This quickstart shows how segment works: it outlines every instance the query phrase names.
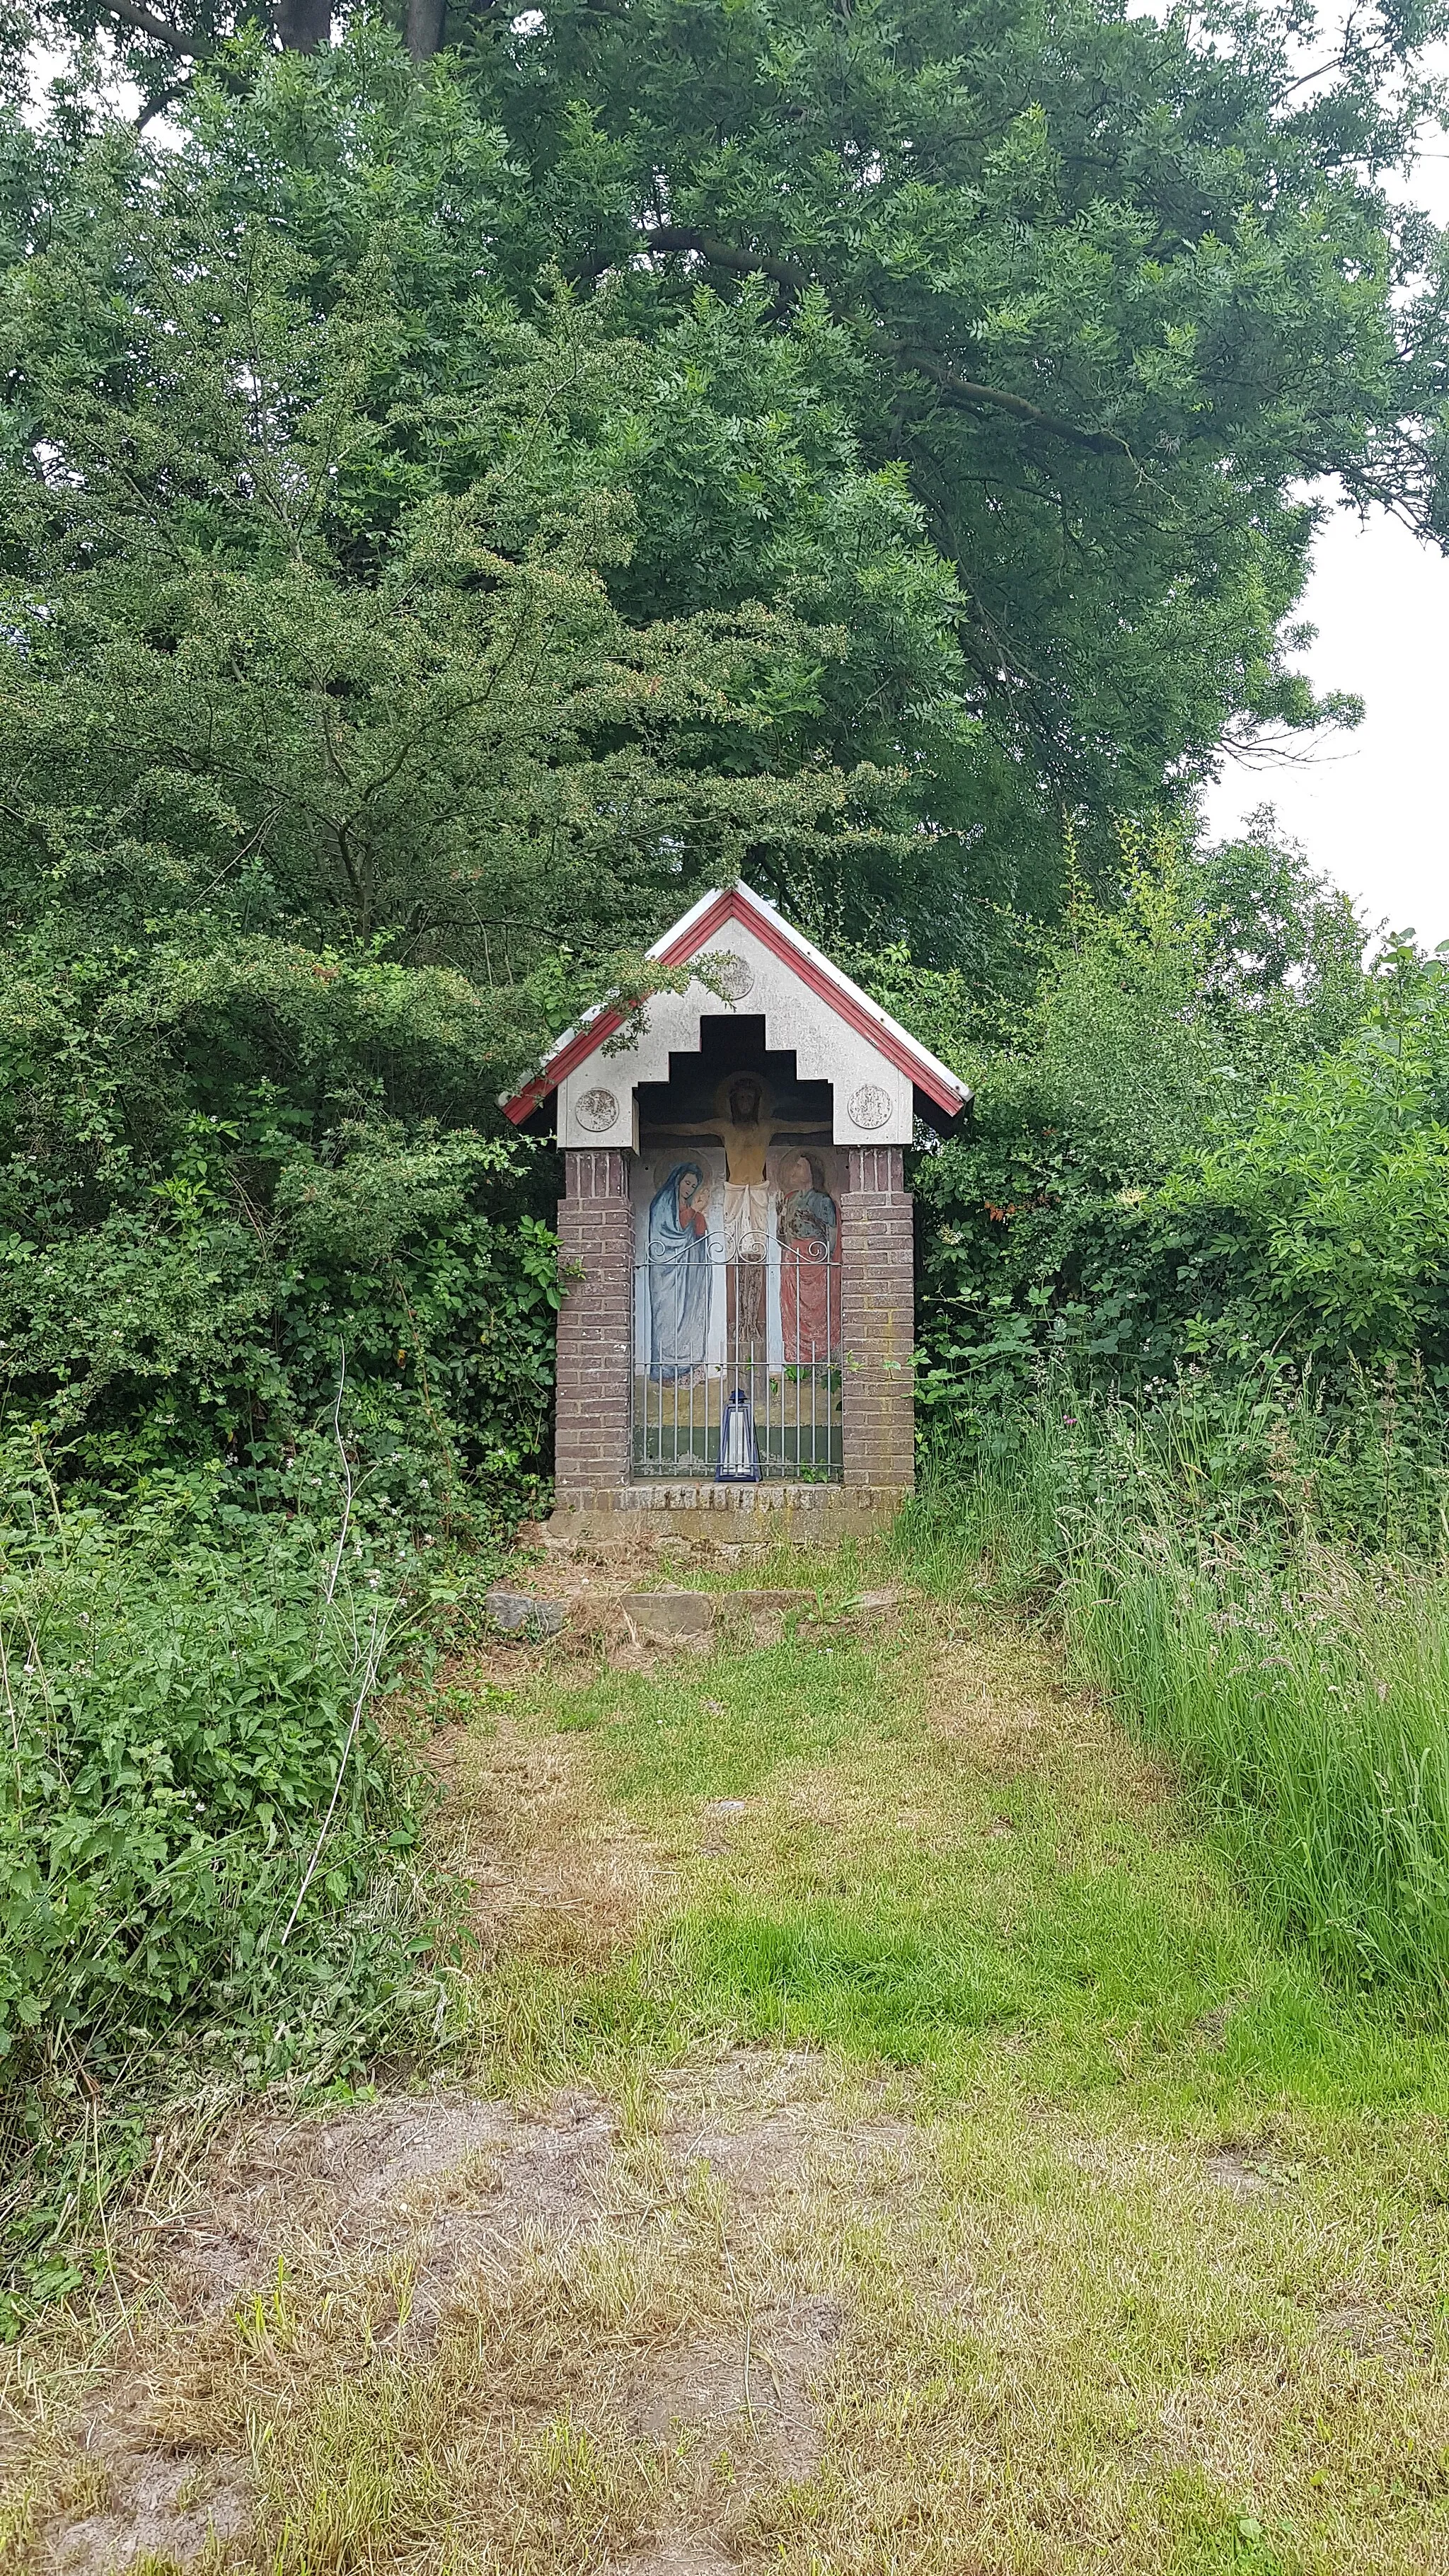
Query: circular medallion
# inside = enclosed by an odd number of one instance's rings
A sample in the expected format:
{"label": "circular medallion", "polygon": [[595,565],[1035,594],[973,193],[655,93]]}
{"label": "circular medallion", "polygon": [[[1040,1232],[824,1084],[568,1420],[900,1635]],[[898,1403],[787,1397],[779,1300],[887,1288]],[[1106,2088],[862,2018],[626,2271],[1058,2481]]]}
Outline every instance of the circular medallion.
{"label": "circular medallion", "polygon": [[755,987],[755,972],[745,959],[736,955],[724,955],[715,961],[718,969],[718,982],[725,996],[735,1001],[746,998]]}
{"label": "circular medallion", "polygon": [[848,1102],[847,1113],[852,1126],[864,1131],[873,1131],[885,1125],[893,1115],[893,1103],[890,1095],[881,1085],[865,1084],[856,1090]]}
{"label": "circular medallion", "polygon": [[576,1103],[574,1113],[577,1124],[589,1132],[603,1132],[614,1126],[619,1114],[619,1105],[616,1095],[605,1087],[595,1087],[582,1094]]}

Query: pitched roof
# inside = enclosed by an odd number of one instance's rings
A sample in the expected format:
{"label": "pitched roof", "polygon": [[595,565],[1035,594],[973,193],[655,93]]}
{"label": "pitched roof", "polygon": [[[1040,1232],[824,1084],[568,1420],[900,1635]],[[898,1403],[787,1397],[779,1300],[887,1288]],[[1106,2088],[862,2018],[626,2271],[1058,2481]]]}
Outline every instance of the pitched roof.
{"label": "pitched roof", "polygon": [[[971,1090],[762,898],[741,881],[705,895],[648,950],[649,957],[667,965],[680,965],[705,953],[732,921],[745,926],[834,1013],[871,1043],[945,1115],[954,1115],[971,1099]],[[557,1040],[530,1081],[500,1105],[515,1124],[530,1115],[562,1081],[623,1026],[627,1011],[613,1004],[596,1005],[577,1027]]]}

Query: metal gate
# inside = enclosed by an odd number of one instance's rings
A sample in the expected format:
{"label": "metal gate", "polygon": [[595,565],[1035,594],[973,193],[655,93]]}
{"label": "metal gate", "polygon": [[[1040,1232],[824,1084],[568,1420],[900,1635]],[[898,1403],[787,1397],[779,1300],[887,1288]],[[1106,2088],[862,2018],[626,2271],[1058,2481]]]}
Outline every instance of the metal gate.
{"label": "metal gate", "polygon": [[632,1454],[634,1476],[687,1482],[716,1476],[723,1409],[737,1393],[750,1402],[762,1479],[813,1482],[840,1481],[843,1471],[838,1263],[816,1258],[811,1246],[771,1245],[759,1259],[725,1260],[711,1250],[708,1261],[642,1263],[636,1268]]}

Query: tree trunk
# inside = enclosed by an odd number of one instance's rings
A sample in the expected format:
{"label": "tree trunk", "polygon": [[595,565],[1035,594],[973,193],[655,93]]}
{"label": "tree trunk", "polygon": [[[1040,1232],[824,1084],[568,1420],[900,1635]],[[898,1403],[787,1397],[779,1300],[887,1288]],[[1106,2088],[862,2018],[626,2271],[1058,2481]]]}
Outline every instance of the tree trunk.
{"label": "tree trunk", "polygon": [[319,49],[331,39],[331,0],[274,0],[274,21],[279,39],[284,48],[311,52]]}
{"label": "tree trunk", "polygon": [[446,0],[409,0],[406,31],[407,48],[414,62],[420,64],[430,60],[441,50],[446,12]]}

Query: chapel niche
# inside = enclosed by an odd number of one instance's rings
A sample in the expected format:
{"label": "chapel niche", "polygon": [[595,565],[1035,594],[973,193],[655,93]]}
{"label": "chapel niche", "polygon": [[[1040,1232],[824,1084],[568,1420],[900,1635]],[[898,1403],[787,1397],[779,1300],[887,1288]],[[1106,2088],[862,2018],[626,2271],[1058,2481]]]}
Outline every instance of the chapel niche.
{"label": "chapel niche", "polygon": [[601,996],[501,1106],[517,1126],[553,1126],[562,1152],[565,1185],[558,1218],[561,1277],[555,1428],[556,1519],[569,1530],[620,1528],[617,1516],[647,1512],[660,1532],[697,1527],[697,1513],[772,1513],[800,1535],[879,1527],[913,1483],[913,1228],[903,1160],[921,1117],[947,1130],[969,1104],[969,1087],[757,892],[740,880],[701,895],[648,951],[667,969],[701,965],[632,1008],[623,994]]}
{"label": "chapel niche", "polygon": [[633,1469],[636,1476],[717,1474],[728,1407],[746,1405],[757,1475],[834,1482],[842,1475],[839,1159],[833,1140],[833,1085],[798,1077],[794,1050],[769,1050],[763,1017],[701,1017],[699,1050],[670,1052],[668,1080],[638,1086],[639,1147],[631,1183],[635,1241]]}

